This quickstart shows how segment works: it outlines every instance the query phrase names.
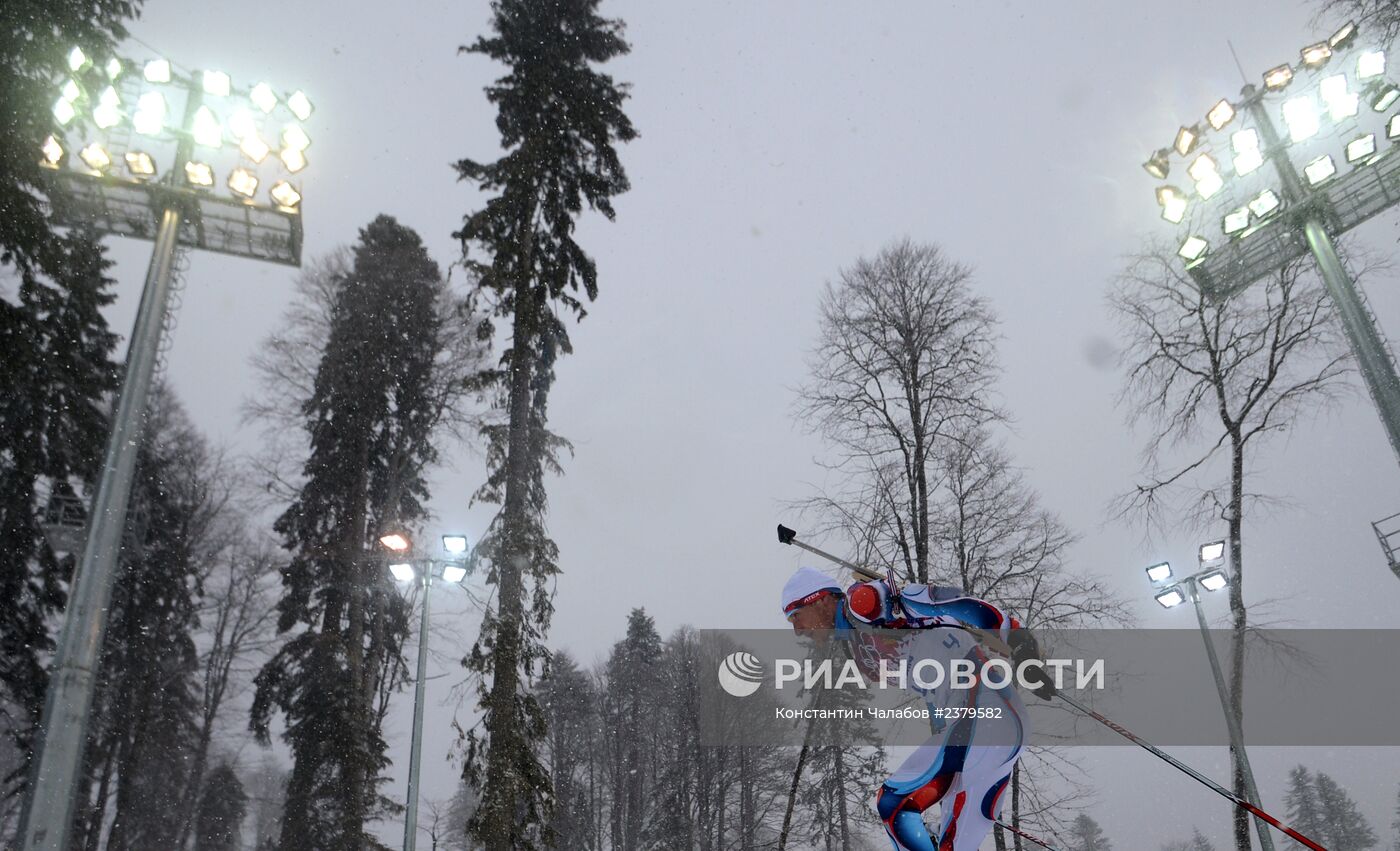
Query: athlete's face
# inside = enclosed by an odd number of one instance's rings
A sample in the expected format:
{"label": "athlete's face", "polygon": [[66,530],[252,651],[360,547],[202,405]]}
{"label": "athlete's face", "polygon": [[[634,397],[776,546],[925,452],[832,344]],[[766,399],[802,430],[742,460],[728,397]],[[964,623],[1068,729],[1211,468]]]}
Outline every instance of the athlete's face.
{"label": "athlete's face", "polygon": [[824,631],[834,630],[838,598],[833,595],[827,595],[813,603],[795,610],[788,617],[796,634],[800,636],[807,636]]}

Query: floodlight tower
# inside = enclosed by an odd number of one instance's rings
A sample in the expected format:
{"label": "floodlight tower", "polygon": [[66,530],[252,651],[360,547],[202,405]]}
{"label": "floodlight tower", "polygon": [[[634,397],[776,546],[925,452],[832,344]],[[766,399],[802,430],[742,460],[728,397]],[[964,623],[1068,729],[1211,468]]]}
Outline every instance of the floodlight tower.
{"label": "floodlight tower", "polygon": [[[1326,40],[1302,48],[1298,64],[1282,64],[1263,74],[1263,88],[1246,85],[1236,103],[1224,98],[1207,112],[1204,123],[1181,127],[1172,145],[1154,152],[1143,165],[1150,175],[1164,183],[1155,189],[1163,218],[1181,228],[1180,256],[1196,286],[1211,297],[1226,298],[1309,251],[1314,257],[1396,456],[1400,460],[1400,380],[1393,357],[1362,294],[1339,258],[1332,240],[1400,201],[1400,109],[1400,89],[1386,77],[1386,55],[1377,47],[1360,45],[1358,25],[1350,22]],[[1185,161],[1194,194],[1167,183],[1173,154]],[[1275,180],[1253,175],[1267,161],[1274,166]],[[1280,115],[1288,135],[1281,137],[1273,120]],[[1237,125],[1226,140],[1225,127]]]}
{"label": "floodlight tower", "polygon": [[[266,83],[235,91],[227,74],[218,71],[182,72],[164,58],[139,63],[120,57],[90,57],[75,46],[68,56],[69,75],[60,83],[53,111],[56,128],[35,154],[51,178],[47,190],[54,218],[60,224],[93,226],[100,232],[155,241],[127,354],[126,364],[78,568],[74,577],[42,716],[39,745],[18,834],[22,851],[67,851],[92,699],[136,463],[167,310],[176,251],[181,245],[298,266],[302,245],[301,193],[291,178],[303,169],[309,140],[301,124],[312,114],[311,102],[301,90],[281,97]],[[281,124],[279,170],[264,202],[257,197],[270,147],[263,139],[275,122]],[[222,169],[215,161],[229,141],[238,152]],[[214,194],[217,173],[227,172],[228,198]],[[158,175],[162,147],[170,157],[170,168]],[[167,114],[180,114],[178,123],[167,122]]]}
{"label": "floodlight tower", "polygon": [[423,729],[423,716],[428,652],[430,598],[435,579],[439,578],[448,583],[462,583],[470,573],[467,536],[460,534],[446,534],[441,537],[442,547],[449,557],[441,559],[414,555],[411,540],[406,533],[394,531],[381,536],[379,542],[390,554],[388,569],[392,577],[401,584],[415,583],[421,585],[423,592],[415,688],[415,696],[403,847],[404,851],[415,851]]}
{"label": "floodlight tower", "polygon": [[[1226,568],[1226,544],[1223,540],[1202,544],[1198,549],[1198,572],[1175,581],[1169,561],[1146,567],[1147,578],[1158,589],[1153,598],[1165,608],[1173,608],[1190,599],[1194,605],[1199,626],[1226,721],[1232,749],[1238,756],[1249,802],[1262,809],[1262,803],[1248,758],[1242,730],[1232,710],[1228,690],[1202,606],[1200,588],[1213,593],[1229,586],[1229,575]],[[1262,851],[1275,851],[1267,823],[1256,816],[1254,820]]]}

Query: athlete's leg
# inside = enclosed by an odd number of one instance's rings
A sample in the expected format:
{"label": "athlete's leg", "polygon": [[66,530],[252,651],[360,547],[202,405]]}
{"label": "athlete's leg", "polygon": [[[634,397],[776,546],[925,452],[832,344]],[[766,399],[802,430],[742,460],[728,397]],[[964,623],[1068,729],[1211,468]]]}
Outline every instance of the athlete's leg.
{"label": "athlete's leg", "polygon": [[988,724],[986,720],[979,721],[964,755],[962,768],[944,797],[937,851],[976,851],[993,827],[1000,808],[1002,795],[1009,782],[1012,771],[1023,750],[1023,730],[1019,716],[1012,714],[1003,719],[1006,723]]}
{"label": "athlete's leg", "polygon": [[917,748],[882,786],[876,798],[876,809],[896,851],[937,851],[923,820],[923,811],[943,798],[961,770],[966,752],[966,729],[961,722],[945,731],[939,739]]}

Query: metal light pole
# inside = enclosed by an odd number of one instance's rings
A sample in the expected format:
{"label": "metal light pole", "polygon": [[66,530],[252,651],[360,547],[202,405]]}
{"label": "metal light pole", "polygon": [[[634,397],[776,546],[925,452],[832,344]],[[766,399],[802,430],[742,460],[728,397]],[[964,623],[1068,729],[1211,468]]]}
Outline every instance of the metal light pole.
{"label": "metal light pole", "polygon": [[414,709],[403,843],[404,851],[415,851],[416,841],[426,677],[430,628],[430,602],[434,579],[439,577],[449,583],[460,583],[467,575],[467,538],[463,535],[443,535],[443,547],[449,554],[460,558],[440,559],[406,557],[411,550],[411,541],[403,532],[392,532],[381,537],[381,544],[401,555],[389,568],[394,578],[402,582],[418,580],[423,590],[423,601],[420,622]]}
{"label": "metal light pole", "polygon": [[[1229,692],[1204,612],[1199,591],[1203,581],[1212,583],[1205,586],[1209,590],[1218,590],[1229,582],[1223,567],[1224,542],[1203,545],[1200,552],[1205,553],[1208,547],[1219,547],[1220,557],[1201,560],[1203,569],[1156,594],[1157,601],[1165,607],[1170,608],[1180,604],[1184,596],[1192,601],[1226,722],[1233,753],[1237,756],[1245,781],[1247,798],[1255,807],[1262,808],[1262,802],[1248,758],[1243,733],[1231,708]],[[1255,831],[1263,851],[1274,851],[1271,834],[1265,821],[1255,815]],[[1148,569],[1149,578],[1156,584],[1171,579],[1170,568],[1166,562]],[[1184,586],[1185,594],[1180,593]]]}
{"label": "metal light pole", "polygon": [[[64,153],[52,135],[46,144],[44,164],[55,171],[50,197],[59,223],[89,223],[108,233],[149,237],[138,223],[156,218],[153,250],[136,316],[121,386],[88,523],[80,564],[74,577],[39,727],[39,742],[17,835],[22,851],[67,851],[96,678],[139,452],[171,289],[172,268],[179,243],[211,248],[205,218],[214,219],[220,206],[248,206],[181,187],[193,151],[194,137],[186,131],[203,105],[203,90],[190,77],[173,81],[186,92],[184,117],[177,134],[173,165],[162,181],[123,180],[94,167],[92,172],[58,169]],[[85,90],[76,80],[86,70],[87,81],[105,85],[104,102],[92,111],[117,109],[117,85],[128,86],[129,80],[117,81],[124,64],[113,58],[103,79],[76,48],[69,61],[75,77],[69,80],[59,104],[67,104],[65,123],[76,114]],[[284,207],[272,219],[288,229],[288,239],[269,256],[266,246],[245,251],[225,244],[219,250],[299,265],[301,214]],[[168,64],[164,82],[171,83]],[[249,217],[249,243],[254,228]],[[104,103],[110,91],[113,105]]]}
{"label": "metal light pole", "polygon": [[1287,154],[1287,149],[1262,103],[1262,95],[1253,85],[1246,85],[1242,92],[1247,107],[1265,141],[1264,155],[1274,166],[1286,195],[1293,204],[1298,225],[1314,258],[1329,295],[1336,306],[1352,351],[1377,410],[1396,458],[1400,461],[1400,375],[1373,318],[1367,310],[1355,284],[1341,260],[1323,220],[1326,196],[1310,197],[1305,185]]}
{"label": "metal light pole", "polygon": [[428,654],[429,627],[432,574],[430,570],[424,570],[422,579],[423,601],[420,625],[411,749],[405,822],[404,851],[415,851],[416,839],[423,724],[425,679]]}
{"label": "metal light pole", "polygon": [[[1246,791],[1251,803],[1262,808],[1262,800],[1257,787],[1245,746],[1243,733],[1231,708],[1228,690],[1219,660],[1202,607],[1196,574],[1184,580],[1194,605],[1224,715],[1226,719],[1233,750],[1237,755],[1246,783]],[[1256,834],[1264,851],[1273,851],[1272,839],[1267,825],[1255,815]]]}

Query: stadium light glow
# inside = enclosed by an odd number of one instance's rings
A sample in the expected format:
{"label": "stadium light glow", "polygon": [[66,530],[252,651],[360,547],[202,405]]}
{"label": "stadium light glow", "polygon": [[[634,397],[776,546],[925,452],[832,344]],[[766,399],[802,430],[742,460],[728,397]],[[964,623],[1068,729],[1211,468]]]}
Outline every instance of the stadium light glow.
{"label": "stadium light glow", "polygon": [[143,69],[143,75],[146,81],[152,83],[169,83],[171,79],[171,66],[168,60],[164,59],[156,59],[147,62]]}
{"label": "stadium light glow", "polygon": [[1182,244],[1178,251],[1178,255],[1189,262],[1194,261],[1205,255],[1209,247],[1209,243],[1203,238],[1196,236],[1189,236]]}
{"label": "stadium light glow", "polygon": [[224,97],[229,95],[231,84],[228,74],[220,71],[204,70],[202,78],[202,86],[205,93],[213,96]]}
{"label": "stadium light glow", "polygon": [[76,111],[71,102],[61,96],[55,103],[53,110],[53,114],[60,126],[65,126],[69,124],[76,115]]}
{"label": "stadium light glow", "polygon": [[1296,97],[1284,103],[1283,108],[1283,118],[1289,130],[1291,141],[1296,142],[1304,141],[1317,133],[1320,127],[1315,98],[1309,94]]}
{"label": "stadium light glow", "polygon": [[88,64],[88,58],[80,47],[74,46],[68,55],[68,65],[69,69],[76,72]]}
{"label": "stadium light glow", "polygon": [[1224,558],[1226,547],[1226,542],[1222,540],[1202,544],[1198,550],[1198,560],[1200,564],[1205,565],[1219,561]]}
{"label": "stadium light glow", "polygon": [[416,573],[412,564],[407,562],[389,564],[389,569],[394,578],[401,582],[405,582],[412,581],[415,577]]}
{"label": "stadium light glow", "polygon": [[273,186],[269,194],[273,201],[283,208],[289,210],[295,210],[298,206],[302,199],[301,194],[289,183],[285,181],[278,181]]}
{"label": "stadium light glow", "polygon": [[1266,88],[1272,90],[1278,90],[1286,87],[1293,80],[1293,71],[1290,65],[1285,64],[1276,67],[1266,72],[1263,77]]}
{"label": "stadium light glow", "polygon": [[1198,583],[1208,591],[1214,592],[1223,589],[1228,585],[1228,578],[1223,570],[1215,570],[1204,574],[1199,577]]}
{"label": "stadium light glow", "polygon": [[1378,81],[1367,89],[1368,102],[1375,112],[1383,112],[1390,108],[1400,96],[1400,87],[1385,81]]}
{"label": "stadium light glow", "polygon": [[133,128],[140,134],[151,136],[159,135],[163,128],[166,111],[166,103],[162,93],[154,91],[150,91],[142,94],[138,99],[136,112],[132,118]]}
{"label": "stadium light glow", "polygon": [[291,111],[299,120],[304,121],[308,119],[313,111],[313,107],[306,94],[299,89],[291,95],[287,101],[287,106]]}
{"label": "stadium light glow", "polygon": [[117,58],[112,57],[105,66],[105,70],[109,79],[114,80],[119,76],[122,70],[121,62]]}
{"label": "stadium light glow", "polygon": [[1198,128],[1194,126],[1190,127],[1181,126],[1172,145],[1179,155],[1184,157],[1190,154],[1198,144],[1200,136]]}
{"label": "stadium light glow", "polygon": [[114,126],[120,122],[121,118],[119,97],[114,87],[109,86],[101,94],[98,105],[93,109],[93,115],[94,123],[101,129],[107,129]]}
{"label": "stadium light glow", "polygon": [[72,79],[68,79],[61,90],[61,95],[63,99],[71,103],[76,101],[81,96],[81,90],[76,81]]}
{"label": "stadium light glow", "polygon": [[1223,187],[1223,180],[1219,174],[1218,167],[1214,159],[1207,154],[1201,154],[1191,164],[1188,168],[1188,174],[1196,183],[1196,190],[1202,199],[1208,199]]}
{"label": "stadium light glow", "polygon": [[108,168],[112,161],[110,156],[100,144],[92,143],[83,148],[80,152],[79,156],[90,169],[100,172]]}
{"label": "stadium light glow", "polygon": [[266,82],[261,82],[253,87],[249,96],[254,105],[266,114],[271,112],[275,107],[278,101],[276,96],[271,87]]}
{"label": "stadium light glow", "polygon": [[1169,158],[1170,148],[1162,148],[1152,154],[1147,161],[1143,163],[1143,168],[1152,176],[1157,179],[1166,179],[1170,169]]}
{"label": "stadium light glow", "polygon": [[260,164],[270,151],[269,146],[255,132],[244,137],[240,144],[240,151],[256,164]]}
{"label": "stadium light glow", "polygon": [[410,541],[407,536],[399,532],[391,532],[380,536],[379,543],[385,548],[395,552],[402,552],[408,550],[411,545]]}
{"label": "stadium light glow", "polygon": [[281,138],[283,147],[291,150],[304,151],[310,146],[310,139],[299,125],[288,125],[283,131]]}
{"label": "stadium light glow", "polygon": [[1154,583],[1162,582],[1171,578],[1172,574],[1171,565],[1167,562],[1163,562],[1148,567],[1146,570],[1149,580]]}
{"label": "stadium light glow", "polygon": [[1328,44],[1334,51],[1344,49],[1350,46],[1356,39],[1358,32],[1358,28],[1355,22],[1349,21],[1328,38]]}
{"label": "stadium light glow", "polygon": [[1154,596],[1154,599],[1165,608],[1172,608],[1184,602],[1185,598],[1177,587],[1173,587]]}
{"label": "stadium light glow", "polygon": [[1206,117],[1208,122],[1213,129],[1219,130],[1228,124],[1235,116],[1235,110],[1228,100],[1222,99],[1208,112]]}
{"label": "stadium light glow", "polygon": [[1395,139],[1400,136],[1400,115],[1397,115],[1388,120],[1387,127],[1387,138],[1391,139]]}
{"label": "stadium light glow", "polygon": [[202,146],[214,148],[220,147],[222,143],[222,128],[217,118],[211,109],[206,105],[201,105],[196,112],[193,119],[191,131],[195,142]]}
{"label": "stadium light glow", "polygon": [[1171,223],[1181,223],[1187,206],[1187,199],[1180,189],[1174,186],[1164,186],[1157,189],[1157,200],[1162,209],[1162,217]]}
{"label": "stadium light glow", "polygon": [[129,172],[134,176],[141,178],[147,178],[153,176],[156,171],[153,159],[149,153],[138,151],[129,151],[123,156]]}
{"label": "stadium light glow", "polygon": [[1319,85],[1319,93],[1333,121],[1339,121],[1356,115],[1358,111],[1359,96],[1355,93],[1349,91],[1346,77],[1342,73],[1324,78]]}
{"label": "stadium light glow", "polygon": [[185,176],[188,183],[193,186],[203,188],[213,187],[214,183],[214,177],[212,167],[207,163],[191,161],[185,164]]}
{"label": "stadium light glow", "polygon": [[1310,185],[1315,186],[1327,180],[1336,173],[1336,166],[1330,155],[1322,155],[1309,162],[1303,169],[1305,175]]}
{"label": "stadium light glow", "polygon": [[1255,216],[1262,219],[1268,216],[1281,207],[1281,201],[1275,191],[1266,189],[1249,202],[1249,208]]}
{"label": "stadium light glow", "polygon": [[1300,52],[1300,57],[1303,64],[1308,67],[1313,68],[1319,67],[1326,63],[1332,56],[1332,50],[1327,41],[1305,46]]}
{"label": "stadium light glow", "polygon": [[256,122],[251,111],[241,107],[234,110],[229,117],[228,124],[230,132],[236,140],[241,140],[251,134],[256,133]]}
{"label": "stadium light glow", "polygon": [[442,535],[441,541],[444,551],[450,554],[457,555],[465,553],[468,547],[468,540],[465,535],[455,534]]}
{"label": "stadium light glow", "polygon": [[442,576],[445,581],[456,583],[463,581],[467,575],[467,571],[465,567],[458,565],[444,565]]}
{"label": "stadium light glow", "polygon": [[64,155],[64,150],[60,144],[53,135],[49,135],[45,140],[41,147],[42,158],[40,164],[49,168],[58,168]]}
{"label": "stadium light glow", "polygon": [[297,173],[306,166],[307,162],[305,156],[300,150],[290,149],[283,149],[279,155],[279,158],[290,173]]}
{"label": "stadium light glow", "polygon": [[1346,158],[1349,163],[1353,163],[1371,156],[1375,153],[1377,145],[1375,134],[1366,134],[1348,143],[1345,150]]}
{"label": "stadium light glow", "polygon": [[1356,69],[1356,75],[1359,80],[1365,80],[1385,74],[1385,53],[1379,49],[1361,53],[1357,58]]}
{"label": "stadium light glow", "polygon": [[1249,208],[1245,206],[1229,212],[1223,217],[1223,230],[1226,235],[1233,235],[1248,228],[1251,214]]}
{"label": "stadium light glow", "polygon": [[232,192],[242,197],[251,199],[255,195],[259,182],[258,178],[252,171],[241,167],[235,169],[231,172],[227,181],[227,185]]}

